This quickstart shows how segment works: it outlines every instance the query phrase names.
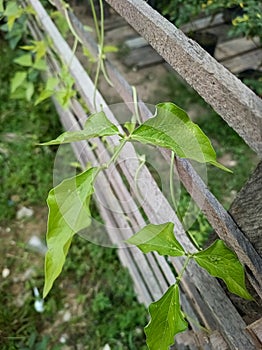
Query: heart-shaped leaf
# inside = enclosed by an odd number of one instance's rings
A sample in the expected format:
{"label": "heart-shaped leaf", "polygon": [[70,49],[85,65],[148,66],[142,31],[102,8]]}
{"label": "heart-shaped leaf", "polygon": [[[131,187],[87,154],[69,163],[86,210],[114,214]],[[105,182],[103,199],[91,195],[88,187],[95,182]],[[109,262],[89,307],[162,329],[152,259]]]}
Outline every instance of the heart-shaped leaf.
{"label": "heart-shaped leaf", "polygon": [[241,297],[249,300],[253,299],[247,290],[245,284],[245,278],[244,269],[242,265],[238,259],[235,253],[228,248],[223,241],[217,240],[208,248],[200,252],[194,254],[193,257],[198,264],[203,268],[211,275],[215,277],[221,278],[226,284],[229,291],[240,296]]}
{"label": "heart-shaped leaf", "polygon": [[65,180],[49,192],[47,201],[49,209],[48,225],[46,237],[48,250],[45,259],[45,283],[43,295],[45,297],[51,289],[54,282],[61,272],[74,234],[90,225],[91,221],[89,208],[89,204],[91,196],[94,191],[93,184],[98,168],[92,168],[74,177]]}
{"label": "heart-shaped leaf", "polygon": [[154,117],[149,119],[138,127],[131,135],[131,140],[138,141],[142,143],[155,145],[161,147],[173,150],[175,154],[182,158],[188,158],[203,163],[210,163],[226,171],[230,171],[216,161],[216,154],[208,138],[199,127],[198,125],[192,122],[184,110],[172,103],[161,103],[156,106],[156,113]]}
{"label": "heart-shaped leaf", "polygon": [[90,138],[114,135],[119,133],[118,128],[108,120],[104,112],[102,111],[97,113],[92,114],[87,120],[83,130],[72,132],[66,132],[62,134],[56,139],[48,142],[42,143],[42,145],[51,145],[68,143],[78,141],[90,139]]}
{"label": "heart-shaped leaf", "polygon": [[183,248],[177,240],[174,235],[174,224],[170,222],[158,225],[149,224],[143,228],[133,236],[126,241],[129,243],[135,245],[143,252],[146,253],[153,251],[157,251],[160,255],[177,256],[182,256],[186,254]]}
{"label": "heart-shaped leaf", "polygon": [[33,63],[32,61],[32,57],[31,54],[25,54],[15,59],[14,58],[14,62],[22,66],[29,67],[31,67]]}
{"label": "heart-shaped leaf", "polygon": [[171,286],[163,296],[157,301],[153,303],[149,306],[149,310],[151,318],[150,322],[145,328],[146,340],[149,350],[168,350],[170,345],[174,344],[174,339],[175,335],[187,329],[188,325],[182,313],[180,305],[179,289],[177,284]]}

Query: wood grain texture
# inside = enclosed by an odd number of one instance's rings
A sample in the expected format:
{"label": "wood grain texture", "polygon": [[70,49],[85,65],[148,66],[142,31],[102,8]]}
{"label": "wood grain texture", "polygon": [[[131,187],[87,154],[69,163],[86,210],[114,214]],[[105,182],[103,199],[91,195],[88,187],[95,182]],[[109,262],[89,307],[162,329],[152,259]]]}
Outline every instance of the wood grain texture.
{"label": "wood grain texture", "polygon": [[262,162],[260,162],[252,175],[246,184],[237,195],[229,211],[235,221],[248,238],[260,256],[262,256]]}
{"label": "wood grain texture", "polygon": [[253,149],[260,155],[262,155],[262,120],[261,116],[262,106],[262,100],[257,96],[224,67],[220,64],[196,43],[187,37],[182,31],[178,29],[149,6],[145,1],[139,0],[128,0],[124,1],[114,0],[106,0],[140,35],[144,37],[157,52],[197,91],[246,142]]}
{"label": "wood grain texture", "polygon": [[255,322],[251,324],[247,327],[247,331],[252,335],[255,340],[257,344],[258,349],[262,349],[262,318],[261,318]]}

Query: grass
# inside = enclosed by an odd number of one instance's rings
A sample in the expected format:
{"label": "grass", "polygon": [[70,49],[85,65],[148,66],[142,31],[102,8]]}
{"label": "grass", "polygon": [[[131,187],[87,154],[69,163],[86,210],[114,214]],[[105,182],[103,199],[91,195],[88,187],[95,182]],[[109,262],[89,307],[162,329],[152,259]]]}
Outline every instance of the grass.
{"label": "grass", "polygon": [[[142,327],[146,324],[147,311],[137,302],[129,275],[119,262],[115,249],[104,248],[90,243],[76,236],[66,262],[64,270],[45,302],[45,311],[41,314],[34,310],[33,286],[41,291],[43,287],[43,256],[28,249],[26,242],[36,231],[44,235],[46,219],[45,199],[53,181],[52,172],[55,155],[54,148],[40,147],[35,144],[41,141],[54,138],[62,131],[55,110],[50,102],[46,102],[36,107],[30,102],[9,99],[9,80],[17,68],[13,61],[15,52],[9,49],[5,42],[1,41],[0,50],[1,59],[0,114],[0,163],[1,171],[0,194],[0,260],[1,272],[6,268],[11,274],[0,281],[0,346],[2,350],[45,350],[70,349],[99,349],[108,344],[114,349],[144,349],[145,340]],[[21,205],[32,206],[36,214],[30,219],[21,221],[15,220],[16,211]],[[70,315],[69,319],[65,319],[65,313]]]}
{"label": "grass", "polygon": [[10,219],[14,217],[17,205],[21,203],[28,205],[32,205],[38,203],[44,204],[48,189],[52,186],[52,171],[55,154],[50,148],[36,147],[36,143],[47,138],[54,138],[61,130],[61,129],[56,113],[53,107],[49,102],[35,107],[33,102],[28,102],[24,100],[14,100],[9,98],[10,92],[9,80],[18,68],[16,64],[11,64],[14,58],[15,52],[9,49],[8,46],[1,42],[0,54],[1,58],[0,113],[0,165],[1,171],[0,194],[0,221],[4,219]]}

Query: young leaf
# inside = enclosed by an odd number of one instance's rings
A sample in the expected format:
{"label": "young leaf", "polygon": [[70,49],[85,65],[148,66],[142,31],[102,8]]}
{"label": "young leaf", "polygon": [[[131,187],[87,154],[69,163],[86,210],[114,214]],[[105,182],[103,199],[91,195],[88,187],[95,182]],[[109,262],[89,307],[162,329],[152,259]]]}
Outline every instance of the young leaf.
{"label": "young leaf", "polygon": [[132,134],[131,140],[138,141],[142,143],[155,145],[173,150],[179,157],[192,159],[202,163],[210,163],[224,170],[230,171],[216,161],[216,154],[208,138],[199,127],[198,125],[192,122],[184,110],[172,103],[161,103],[156,106],[156,113],[154,117],[149,119],[138,127]]}
{"label": "young leaf", "polygon": [[26,99],[27,101],[31,101],[31,99],[34,93],[34,84],[31,82],[27,82],[26,87]]}
{"label": "young leaf", "polygon": [[48,225],[46,238],[48,250],[45,259],[45,282],[43,296],[45,297],[51,289],[54,282],[61,272],[74,234],[84,228],[88,227],[91,223],[89,207],[89,203],[91,196],[94,191],[93,184],[97,168],[90,168],[90,169],[74,177],[65,180],[49,192],[47,201],[49,209]]}
{"label": "young leaf", "polygon": [[48,78],[46,84],[46,90],[54,90],[57,85],[59,84],[59,79],[55,77],[52,77],[52,76]]}
{"label": "young leaf", "polygon": [[105,45],[103,48],[103,52],[106,53],[117,52],[119,51],[117,47],[115,46],[109,45]]}
{"label": "young leaf", "polygon": [[55,96],[60,105],[65,109],[66,109],[69,107],[71,100],[72,97],[75,97],[76,93],[77,92],[73,89],[69,87],[65,87],[64,89],[60,89],[59,91],[56,91]]}
{"label": "young leaf", "polygon": [[33,45],[26,45],[22,46],[19,46],[20,48],[24,50],[29,51],[35,52],[35,46]]}
{"label": "young leaf", "polygon": [[157,251],[160,255],[177,256],[182,256],[186,254],[183,248],[180,244],[176,239],[174,235],[174,224],[170,222],[162,224],[156,225],[150,224],[146,226],[133,236],[126,241],[129,243],[135,245],[143,252],[146,253],[153,251]]}
{"label": "young leaf", "polygon": [[42,71],[45,71],[47,69],[47,65],[44,59],[39,59],[41,60],[36,60],[36,61],[33,65],[32,67],[35,69]]}
{"label": "young leaf", "polygon": [[56,139],[48,142],[42,143],[42,145],[51,145],[68,143],[73,142],[90,139],[90,138],[106,136],[118,134],[119,132],[116,126],[109,121],[103,111],[95,113],[88,117],[83,130],[72,132],[66,132],[62,134]]}
{"label": "young leaf", "polygon": [[14,62],[22,66],[29,67],[33,66],[32,65],[32,59],[31,54],[25,54],[15,59]]}
{"label": "young leaf", "polygon": [[11,93],[13,93],[18,87],[22,85],[25,80],[27,76],[27,73],[23,71],[18,71],[11,80]]}
{"label": "young leaf", "polygon": [[47,99],[53,95],[54,95],[54,91],[52,90],[45,90],[41,91],[40,95],[39,95],[34,104],[35,104],[35,106],[42,102],[43,101]]}
{"label": "young leaf", "polygon": [[193,257],[196,261],[202,268],[206,269],[209,274],[215,277],[221,278],[226,284],[229,291],[242,297],[249,300],[253,299],[247,290],[245,284],[245,280],[244,269],[242,265],[239,261],[235,253],[228,248],[223,241],[217,240],[208,248],[200,252],[194,254]]}
{"label": "young leaf", "polygon": [[149,306],[149,310],[151,318],[150,322],[145,328],[146,340],[149,350],[168,350],[170,346],[174,343],[174,339],[175,335],[187,329],[188,325],[182,313],[180,306],[179,289],[177,284],[171,286],[163,296],[158,301],[153,303]]}
{"label": "young leaf", "polygon": [[15,1],[9,1],[4,12],[4,16],[8,17],[7,18],[7,23],[8,29],[10,32],[13,28],[15,21],[22,15],[23,11],[23,9],[19,8]]}

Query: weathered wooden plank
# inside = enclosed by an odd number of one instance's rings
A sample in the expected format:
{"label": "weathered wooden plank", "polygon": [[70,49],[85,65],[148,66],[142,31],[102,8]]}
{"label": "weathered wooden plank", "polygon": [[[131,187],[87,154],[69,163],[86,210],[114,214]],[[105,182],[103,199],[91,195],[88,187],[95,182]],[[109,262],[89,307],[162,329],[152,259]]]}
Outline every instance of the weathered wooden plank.
{"label": "weathered wooden plank", "polygon": [[219,25],[224,23],[223,15],[224,14],[220,13],[213,16],[209,16],[202,18],[196,20],[181,26],[180,28],[183,32],[187,33],[191,31],[203,30],[203,29],[207,28],[211,28],[215,26],[219,26]]}
{"label": "weathered wooden plank", "polygon": [[[233,58],[223,60],[223,65],[228,69],[235,74],[247,69],[251,68],[256,69],[261,65],[262,55],[262,51],[261,49],[257,49],[253,51],[240,55],[242,56],[237,56]],[[261,127],[260,132],[262,129]]]}
{"label": "weathered wooden plank", "polygon": [[243,231],[258,253],[262,256],[262,162],[260,162],[251,177],[245,185],[237,195],[229,211],[241,230]]}
{"label": "weathered wooden plank", "polygon": [[257,343],[257,347],[258,349],[262,349],[262,318],[261,318],[255,322],[251,324],[247,327],[247,330],[252,336],[256,342]]}
{"label": "weathered wooden plank", "polygon": [[216,59],[220,62],[224,60],[243,53],[248,52],[251,50],[254,50],[260,47],[260,43],[258,38],[255,38],[252,40],[242,37],[240,38],[234,39],[218,44],[216,48],[215,55]]}
{"label": "weathered wooden plank", "polygon": [[126,66],[132,68],[139,69],[147,67],[158,64],[163,62],[163,58],[150,46],[144,46],[131,51],[124,59],[123,62]]}
{"label": "weathered wooden plank", "polygon": [[209,337],[210,343],[213,350],[228,350],[228,347],[223,338],[222,338],[220,333],[215,331]]}
{"label": "weathered wooden plank", "polygon": [[125,20],[121,17],[119,16],[113,15],[107,19],[105,19],[104,24],[104,30],[106,31],[110,31],[120,27],[123,27],[127,25]]}
{"label": "weathered wooden plank", "polygon": [[147,3],[141,0],[127,0],[123,2],[116,0],[106,0],[121,16],[125,18],[134,29],[149,42],[152,47],[201,95],[245,141],[252,148],[259,154],[262,155],[262,120],[261,116],[262,104],[262,100],[258,97],[223,66],[214,59],[196,43],[190,39],[157,12],[150,7]]}
{"label": "weathered wooden plank", "polygon": [[140,48],[148,45],[148,42],[143,38],[139,36],[140,37],[134,37],[136,38],[129,39],[124,42],[124,45],[131,50],[134,49]]}

